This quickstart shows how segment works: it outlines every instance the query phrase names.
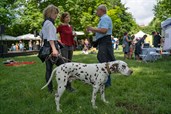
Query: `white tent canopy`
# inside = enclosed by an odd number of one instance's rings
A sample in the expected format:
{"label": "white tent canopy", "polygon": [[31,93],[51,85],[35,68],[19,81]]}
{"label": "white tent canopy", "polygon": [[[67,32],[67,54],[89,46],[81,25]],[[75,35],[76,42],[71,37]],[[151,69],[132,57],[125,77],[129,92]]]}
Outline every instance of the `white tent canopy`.
{"label": "white tent canopy", "polygon": [[40,36],[34,37],[34,34],[29,34],[31,33],[23,35],[17,37],[18,40],[41,40]]}
{"label": "white tent canopy", "polygon": [[139,33],[134,34],[135,38],[141,38],[146,34],[142,31],[137,32]]}
{"label": "white tent canopy", "polygon": [[2,37],[0,37],[0,40],[9,40],[7,41],[11,40],[9,41],[15,40],[19,40],[17,38],[9,35],[2,35]]}
{"label": "white tent canopy", "polygon": [[84,35],[85,33],[81,31],[75,31],[76,35]]}

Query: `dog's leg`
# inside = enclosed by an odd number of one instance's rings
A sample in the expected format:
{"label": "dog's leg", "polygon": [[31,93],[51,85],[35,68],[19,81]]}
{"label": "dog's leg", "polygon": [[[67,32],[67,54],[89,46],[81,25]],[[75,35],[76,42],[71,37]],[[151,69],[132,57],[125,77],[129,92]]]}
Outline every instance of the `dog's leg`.
{"label": "dog's leg", "polygon": [[66,88],[65,85],[66,87],[66,83],[64,84],[65,83],[58,85],[58,87],[57,92],[55,96],[55,100],[57,108],[57,109],[58,112],[62,112],[62,110],[61,110],[59,105],[60,105],[59,101],[60,103],[60,99]]}
{"label": "dog's leg", "polygon": [[93,108],[97,108],[96,104],[95,104],[97,93],[99,89],[100,86],[98,85],[97,85],[93,86],[93,87],[92,100],[91,100]]}
{"label": "dog's leg", "polygon": [[101,98],[104,103],[108,103],[110,102],[106,101],[105,96],[105,85],[101,85],[103,86],[100,86],[100,90]]}

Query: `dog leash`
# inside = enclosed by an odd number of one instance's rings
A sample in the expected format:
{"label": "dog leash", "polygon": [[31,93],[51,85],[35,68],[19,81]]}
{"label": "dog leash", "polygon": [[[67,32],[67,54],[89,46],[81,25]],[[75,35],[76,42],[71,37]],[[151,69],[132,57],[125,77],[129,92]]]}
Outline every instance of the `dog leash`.
{"label": "dog leash", "polygon": [[66,63],[66,61],[71,62],[71,60],[64,57],[60,54],[56,57],[53,57],[51,53],[50,55],[46,57],[45,61],[46,61],[50,60],[53,64],[58,63],[56,62],[60,59],[58,58],[62,59],[63,62]]}

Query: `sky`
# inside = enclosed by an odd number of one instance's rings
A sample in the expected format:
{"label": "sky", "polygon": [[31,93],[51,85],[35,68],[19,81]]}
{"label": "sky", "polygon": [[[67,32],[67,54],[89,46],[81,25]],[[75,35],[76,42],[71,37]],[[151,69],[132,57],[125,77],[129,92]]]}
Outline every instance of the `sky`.
{"label": "sky", "polygon": [[125,4],[126,7],[128,7],[128,12],[132,13],[132,14],[135,19],[137,24],[142,25],[148,25],[152,20],[154,16],[153,11],[154,5],[158,4],[157,3],[157,0],[121,0],[122,3]]}

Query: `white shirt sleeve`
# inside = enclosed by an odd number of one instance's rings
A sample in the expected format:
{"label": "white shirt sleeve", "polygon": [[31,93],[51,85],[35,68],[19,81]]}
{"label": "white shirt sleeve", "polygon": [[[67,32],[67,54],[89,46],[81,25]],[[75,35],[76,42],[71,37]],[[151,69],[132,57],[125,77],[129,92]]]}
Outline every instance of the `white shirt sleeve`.
{"label": "white shirt sleeve", "polygon": [[53,40],[56,41],[57,40],[56,29],[54,25],[52,23],[52,21],[51,23],[48,19],[47,22],[46,20],[42,29],[43,37],[43,39],[47,39],[47,41]]}

